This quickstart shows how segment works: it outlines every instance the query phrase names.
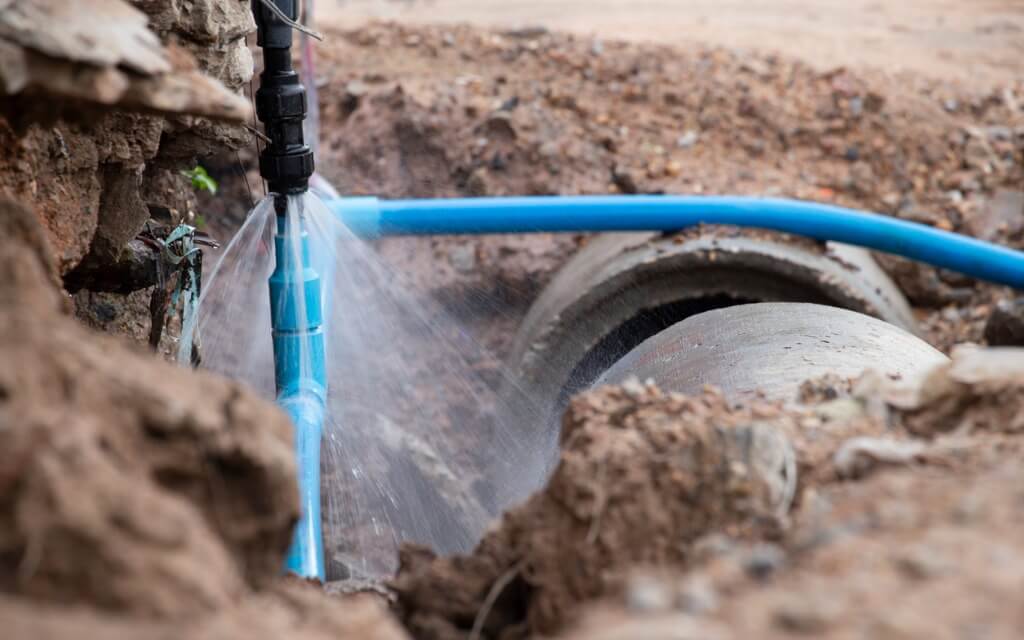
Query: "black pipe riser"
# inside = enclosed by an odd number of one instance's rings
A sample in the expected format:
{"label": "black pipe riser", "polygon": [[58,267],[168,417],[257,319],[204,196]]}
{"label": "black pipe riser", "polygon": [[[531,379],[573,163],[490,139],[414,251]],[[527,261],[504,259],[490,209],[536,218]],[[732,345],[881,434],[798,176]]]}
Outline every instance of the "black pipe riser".
{"label": "black pipe riser", "polygon": [[[304,141],[303,123],[308,109],[306,92],[291,64],[292,27],[284,23],[258,0],[253,0],[253,12],[258,28],[258,43],[264,51],[264,69],[260,77],[260,87],[255,96],[257,117],[264,123],[269,142],[260,155],[260,174],[268,182],[268,191],[279,194],[301,194],[308,190],[308,182],[315,168],[312,150]],[[297,7],[294,0],[274,0],[276,6],[293,19],[297,17]]]}

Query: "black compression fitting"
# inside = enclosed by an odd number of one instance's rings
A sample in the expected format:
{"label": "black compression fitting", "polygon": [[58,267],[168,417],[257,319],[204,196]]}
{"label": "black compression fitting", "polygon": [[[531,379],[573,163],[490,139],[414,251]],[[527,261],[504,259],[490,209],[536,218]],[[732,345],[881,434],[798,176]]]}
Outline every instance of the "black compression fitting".
{"label": "black compression fitting", "polygon": [[[303,124],[307,111],[306,92],[291,64],[292,27],[278,17],[259,0],[252,0],[252,8],[258,30],[257,44],[263,49],[264,68],[260,77],[260,86],[255,96],[257,116],[264,123],[266,134],[270,140],[260,156],[260,173],[267,182],[269,191],[278,195],[299,194],[308,190],[308,181],[314,170],[313,152],[304,140]],[[298,19],[298,0],[269,0],[293,21]]]}

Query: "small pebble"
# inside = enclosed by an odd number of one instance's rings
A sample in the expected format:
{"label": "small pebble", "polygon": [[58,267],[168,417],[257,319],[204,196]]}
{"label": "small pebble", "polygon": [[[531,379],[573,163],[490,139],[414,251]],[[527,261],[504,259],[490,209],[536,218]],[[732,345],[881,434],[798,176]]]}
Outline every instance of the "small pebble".
{"label": "small pebble", "polygon": [[719,603],[719,595],[708,579],[701,576],[689,576],[683,580],[679,587],[677,595],[677,609],[695,615],[703,615],[717,610]]}
{"label": "small pebble", "polygon": [[791,596],[774,611],[774,621],[777,626],[785,630],[799,634],[816,635],[824,633],[837,622],[842,612],[841,608],[837,602],[827,600],[823,597],[808,597],[804,594]]}
{"label": "small pebble", "polygon": [[683,149],[687,149],[693,147],[699,140],[699,133],[693,130],[688,130],[676,140],[676,146]]}
{"label": "small pebble", "polygon": [[919,543],[900,550],[892,556],[892,560],[898,569],[908,577],[920,581],[928,580],[950,573],[954,568],[951,562],[934,546],[923,543]]}
{"label": "small pebble", "polygon": [[765,580],[781,569],[786,563],[786,553],[777,545],[761,543],[754,546],[746,555],[743,560],[743,568],[750,577],[760,580]]}
{"label": "small pebble", "polygon": [[629,609],[638,612],[659,612],[671,609],[673,602],[672,594],[663,582],[652,577],[646,576],[636,576],[629,581],[626,591],[626,602]]}

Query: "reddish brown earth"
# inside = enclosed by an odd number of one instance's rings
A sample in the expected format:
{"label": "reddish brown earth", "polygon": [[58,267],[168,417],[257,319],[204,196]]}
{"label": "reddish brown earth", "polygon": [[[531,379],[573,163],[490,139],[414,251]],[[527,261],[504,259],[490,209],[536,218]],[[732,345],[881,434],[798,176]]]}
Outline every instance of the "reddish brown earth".
{"label": "reddish brown earth", "polygon": [[[167,366],[156,358],[85,329],[71,318],[59,277],[97,246],[100,202],[121,195],[138,204],[141,167],[154,159],[156,135],[126,115],[120,125],[58,126],[73,152],[64,158],[54,132],[33,124],[0,167],[0,186],[35,209],[3,202],[0,221],[0,347],[6,367],[0,377],[0,612],[13,637],[206,637],[513,638],[762,637],[1018,637],[1022,620],[1014,607],[1024,563],[1018,540],[1024,353],[965,350],[924,384],[897,391],[873,378],[813,382],[803,408],[788,410],[762,403],[736,408],[711,389],[699,397],[673,396],[637,383],[577,397],[566,418],[560,462],[548,486],[502,518],[471,555],[441,559],[422,549],[407,549],[392,588],[393,616],[377,598],[337,598],[313,586],[277,579],[297,505],[288,425],[278,410],[232,382]],[[319,62],[325,137],[319,166],[344,192],[402,196],[632,192],[784,194],[868,208],[1022,247],[1024,226],[1018,201],[1024,152],[1024,88],[1018,80],[978,88],[842,68],[825,70],[779,56],[740,55],[725,49],[627,44],[541,32],[498,33],[467,28],[375,26],[355,32],[330,31]],[[446,301],[500,354],[530,300],[584,238],[544,236],[383,242],[381,252]],[[890,263],[936,345],[979,339],[995,302],[1009,292],[924,268]],[[238,182],[228,187],[236,220],[249,198]],[[146,156],[126,142],[128,128],[147,139]],[[462,299],[474,292],[490,301],[467,311]],[[63,197],[76,204],[70,217],[58,215]],[[115,318],[105,324],[116,332],[127,326]],[[145,222],[135,206],[130,226]]]}
{"label": "reddish brown earth", "polygon": [[[311,637],[338,637],[355,632],[359,637],[400,638],[403,634],[369,603],[341,604],[308,585],[280,584],[280,570],[298,511],[290,425],[281,411],[238,384],[164,363],[147,353],[126,347],[115,338],[92,333],[67,315],[67,302],[56,283],[57,264],[34,214],[7,199],[0,204],[0,351],[8,364],[0,373],[0,605],[9,637],[179,637],[183,634],[211,637],[278,637],[283,630],[306,629]],[[358,632],[374,620],[374,631]]]}
{"label": "reddish brown earth", "polygon": [[466,24],[504,30],[546,27],[554,30],[607,39],[675,45],[699,43],[745,50],[771,51],[805,60],[821,69],[845,64],[876,68],[889,72],[908,72],[933,77],[946,77],[983,84],[1020,76],[1023,71],[1020,36],[1024,28],[1024,7],[1014,0],[903,0],[899,2],[878,2],[874,0],[740,0],[675,0],[671,2],[648,0],[550,0],[540,3],[528,0],[324,0],[316,4],[319,22],[353,28],[372,20],[386,18],[409,24]]}
{"label": "reddish brown earth", "polygon": [[[809,633],[826,637],[957,637],[964,628],[981,629],[984,637],[1013,638],[1021,622],[1019,610],[1006,606],[1024,569],[1024,550],[1011,532],[1021,516],[1018,482],[1024,396],[1024,352],[962,351],[924,380],[899,389],[870,376],[855,383],[852,394],[786,411],[766,403],[732,408],[713,390],[691,399],[634,383],[588,393],[573,400],[564,423],[561,461],[547,488],[510,512],[470,556],[436,560],[423,550],[409,549],[395,582],[399,613],[416,638],[546,638],[567,630],[570,638],[793,637]],[[936,609],[936,599],[954,604]]]}
{"label": "reddish brown earth", "polygon": [[[603,41],[543,32],[489,32],[463,27],[408,27],[379,23],[353,32],[329,31],[318,62],[323,129],[319,168],[344,193],[404,197],[475,195],[611,193],[707,193],[792,196],[868,209],[1019,246],[1024,242],[1024,203],[1019,192],[1024,176],[1024,86],[1016,79],[981,90],[921,77],[900,77],[842,67],[822,70],[792,59],[693,46],[678,48]],[[427,287],[462,301],[482,289],[501,302],[499,313],[478,310],[488,345],[501,354],[526,306],[582,239],[564,236],[385,241],[382,252]],[[985,319],[1006,291],[895,259],[883,260],[916,306],[927,334],[940,349],[965,341],[981,341]]]}
{"label": "reddish brown earth", "polygon": [[[436,559],[423,549],[407,549],[404,568],[393,584],[397,613],[415,638],[518,638],[535,634],[618,638],[735,635],[829,633],[841,638],[860,629],[895,634],[939,627],[944,633],[986,618],[994,632],[1014,623],[1011,611],[993,611],[984,599],[962,595],[963,607],[920,623],[928,605],[907,599],[909,623],[886,606],[919,585],[914,562],[928,565],[929,526],[949,519],[954,499],[970,502],[974,480],[1000,505],[1013,504],[1013,493],[1000,482],[1020,448],[1013,423],[1021,397],[1020,381],[965,384],[938,372],[931,398],[888,398],[876,382],[817,381],[806,389],[807,409],[793,414],[771,406],[730,409],[714,394],[688,399],[663,396],[653,389],[606,390],[576,400],[568,417],[562,462],[547,489],[510,513],[468,558]],[[1019,81],[974,90],[953,82],[841,68],[825,70],[778,56],[739,55],[723,49],[626,44],[540,32],[487,32],[465,27],[408,27],[380,23],[358,32],[329,31],[318,62],[324,135],[319,167],[345,193],[405,197],[561,193],[654,192],[788,195],[867,208],[1021,247],[1024,217],[1012,204],[1021,183],[1022,127]],[[423,288],[433,291],[501,354],[531,299],[584,237],[539,237],[383,241],[381,251]],[[932,341],[943,348],[981,337],[993,303],[1009,292],[906,262],[885,261],[913,302]],[[772,483],[747,473],[758,461],[724,443],[755,424],[773,425],[794,455],[796,489],[784,518],[769,509]],[[935,584],[941,592],[960,594],[971,585],[1003,589],[990,563],[972,561]],[[937,557],[999,535],[1007,520],[968,517],[960,538],[937,543]],[[954,496],[928,488],[938,476],[963,480]],[[894,559],[862,561],[865,552],[892,546]],[[848,605],[867,591],[872,605],[863,613]],[[785,595],[788,588],[808,594],[806,607]],[[465,309],[470,295],[486,300],[477,309]],[[751,624],[733,621],[750,608]],[[834,602],[810,597],[835,592]],[[916,520],[898,520],[909,509]]]}

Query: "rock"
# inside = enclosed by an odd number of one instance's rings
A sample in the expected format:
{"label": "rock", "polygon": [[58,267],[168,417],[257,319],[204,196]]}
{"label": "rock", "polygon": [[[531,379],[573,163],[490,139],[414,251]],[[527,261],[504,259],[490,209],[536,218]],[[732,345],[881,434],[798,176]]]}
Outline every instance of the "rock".
{"label": "rock", "polygon": [[639,192],[639,188],[637,182],[637,172],[627,168],[616,165],[611,171],[612,182],[623,194],[635,194]]}
{"label": "rock", "polygon": [[676,146],[682,149],[687,149],[693,147],[699,140],[699,133],[694,130],[689,130],[677,138]]}
{"label": "rock", "polygon": [[1019,235],[1024,229],[1024,191],[1005,189],[998,189],[975,216],[969,220],[969,227],[972,234],[980,238],[991,241],[1009,238]]}
{"label": "rock", "polygon": [[70,0],[34,0],[30,2],[19,2],[15,0],[0,0],[0,38],[17,44],[52,58],[90,65],[99,68],[114,68],[123,66],[140,73],[149,75],[169,72],[172,68],[156,35],[148,29],[146,14],[120,0],[88,0],[81,2]]}
{"label": "rock", "polygon": [[925,452],[925,446],[922,442],[897,440],[889,438],[858,437],[847,440],[834,454],[833,463],[838,474],[842,477],[860,477],[878,467],[885,465],[904,465],[910,463]]}
{"label": "rock", "polygon": [[794,595],[783,599],[774,611],[774,621],[777,626],[784,630],[803,635],[815,636],[825,633],[836,623],[842,612],[839,603],[830,599],[825,595],[809,598]]}
{"label": "rock", "polygon": [[919,543],[900,549],[892,558],[898,569],[910,578],[919,581],[924,581],[948,574],[954,569],[953,564],[943,554],[941,550],[925,543]]}
{"label": "rock", "polygon": [[252,116],[250,103],[216,81],[195,71],[192,57],[183,50],[166,50],[156,35],[146,27],[147,15],[119,0],[89,0],[85,3],[68,0],[40,0],[28,3],[5,0],[0,3],[0,57],[4,62],[0,71],[0,87],[10,96],[32,88],[60,98],[69,98],[133,109],[144,109],[166,113],[199,115],[244,122]]}
{"label": "rock", "polygon": [[[195,198],[177,171],[194,166],[196,153],[237,146],[248,139],[242,127],[196,118],[194,114],[245,121],[252,117],[247,100],[232,92],[252,77],[251,57],[243,36],[253,28],[249,3],[241,0],[207,0],[185,4],[139,0],[134,8],[119,0],[0,2],[0,88],[18,94],[0,104],[0,144],[14,152],[0,160],[0,192],[28,203],[46,227],[62,273],[68,273],[91,253],[86,269],[105,282],[111,279],[100,272],[121,261],[120,252],[146,221],[150,205],[190,211]],[[139,8],[152,14],[152,26],[162,37],[179,43],[165,46],[146,25],[147,17]],[[201,44],[184,36],[204,31]],[[123,110],[144,110],[148,115],[128,114]],[[195,21],[208,23],[209,29],[197,29]],[[174,115],[170,119],[152,115],[158,112]],[[93,105],[89,111],[82,110],[82,101]],[[191,113],[187,122],[177,117]],[[218,75],[213,79],[199,69]]]}
{"label": "rock", "polygon": [[961,347],[953,351],[951,363],[936,368],[920,383],[916,394],[906,398],[899,398],[894,407],[898,409],[897,422],[911,434],[928,437],[955,430],[967,433],[978,431],[1012,434],[1024,431],[1024,349],[1005,347],[988,349]]}
{"label": "rock", "polygon": [[786,561],[786,553],[776,545],[763,543],[753,546],[745,555],[743,559],[743,568],[750,577],[760,580],[765,580],[783,567]]}
{"label": "rock", "polygon": [[1024,346],[1024,298],[1000,300],[993,309],[984,329],[984,337],[989,346]]}
{"label": "rock", "polygon": [[986,128],[985,133],[989,139],[997,141],[1011,141],[1013,138],[1013,131],[1010,127],[1006,126],[993,125]]}
{"label": "rock", "polygon": [[477,263],[476,250],[475,246],[470,244],[453,246],[449,252],[449,260],[453,268],[462,273],[471,273],[475,268]]}
{"label": "rock", "polygon": [[636,612],[650,613],[667,611],[673,606],[673,597],[669,588],[662,581],[650,576],[639,575],[631,578],[626,586],[625,599],[628,608]]}
{"label": "rock", "polygon": [[693,575],[685,577],[678,587],[676,598],[676,607],[684,612],[695,615],[702,615],[714,612],[719,607],[719,596],[716,590],[709,580],[699,575]]}
{"label": "rock", "polygon": [[365,96],[369,93],[370,89],[369,85],[364,82],[358,80],[354,80],[346,84],[344,96],[344,107],[347,112],[355,111],[359,107]]}
{"label": "rock", "polygon": [[511,142],[516,140],[517,134],[513,124],[511,114],[507,111],[500,110],[491,114],[481,125],[478,129],[478,133],[485,136],[491,140],[507,142]]}

